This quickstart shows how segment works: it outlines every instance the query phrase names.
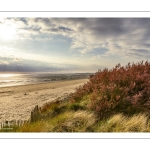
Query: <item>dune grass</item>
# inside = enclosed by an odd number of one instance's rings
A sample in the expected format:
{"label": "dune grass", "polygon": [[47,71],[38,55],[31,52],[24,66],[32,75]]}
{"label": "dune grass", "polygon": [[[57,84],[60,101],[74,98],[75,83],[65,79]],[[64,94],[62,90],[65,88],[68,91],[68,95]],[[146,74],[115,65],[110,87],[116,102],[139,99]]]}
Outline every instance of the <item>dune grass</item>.
{"label": "dune grass", "polygon": [[67,111],[56,116],[51,118],[49,118],[42,120],[26,124],[25,124],[21,127],[20,127],[15,131],[18,132],[83,132],[90,131],[90,129],[94,124],[96,120],[94,114],[92,113],[86,112],[88,111],[82,111],[80,110],[75,112],[73,111]]}
{"label": "dune grass", "polygon": [[[24,124],[23,126],[18,128],[15,132],[149,132],[150,130],[150,124],[149,115],[146,113],[136,113],[132,115],[126,115],[122,113],[114,114],[115,115],[110,115],[110,117],[100,119],[96,114],[94,111],[92,111],[86,107],[87,105],[85,101],[85,96],[82,101],[74,103],[66,102],[59,104],[57,103],[57,109],[53,109],[54,107],[47,108],[48,110],[45,109],[45,112],[41,113],[43,114],[43,118],[37,121],[29,123]],[[83,108],[84,105],[84,110]]]}
{"label": "dune grass", "polygon": [[70,101],[58,102],[58,101],[47,103],[41,108],[41,112],[42,118],[36,121],[24,124],[23,126],[19,127],[18,128],[15,132],[92,132],[93,128],[92,130],[93,125],[96,123],[96,115],[91,111],[87,110],[83,103],[85,101],[85,97],[83,102],[79,102],[73,103]]}
{"label": "dune grass", "polygon": [[95,128],[95,132],[149,132],[150,130],[150,122],[148,118],[150,118],[145,114],[136,114],[130,117],[126,116],[122,114],[117,114],[111,117],[107,120],[103,122],[99,122],[96,126]]}

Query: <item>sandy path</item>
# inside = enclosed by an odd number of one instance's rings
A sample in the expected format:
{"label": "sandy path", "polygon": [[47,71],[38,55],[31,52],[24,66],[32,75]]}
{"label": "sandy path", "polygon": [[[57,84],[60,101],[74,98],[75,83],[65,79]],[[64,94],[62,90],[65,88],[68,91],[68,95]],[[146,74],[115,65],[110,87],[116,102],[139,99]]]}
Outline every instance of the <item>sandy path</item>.
{"label": "sandy path", "polygon": [[0,122],[7,120],[9,121],[12,120],[25,120],[29,119],[31,110],[38,104],[40,106],[42,106],[44,103],[55,100],[60,97],[64,97],[68,94],[74,92],[75,88],[84,83],[88,81],[87,79],[83,79],[79,80],[63,81],[58,82],[48,83],[37,84],[18,86],[10,87],[0,88]]}

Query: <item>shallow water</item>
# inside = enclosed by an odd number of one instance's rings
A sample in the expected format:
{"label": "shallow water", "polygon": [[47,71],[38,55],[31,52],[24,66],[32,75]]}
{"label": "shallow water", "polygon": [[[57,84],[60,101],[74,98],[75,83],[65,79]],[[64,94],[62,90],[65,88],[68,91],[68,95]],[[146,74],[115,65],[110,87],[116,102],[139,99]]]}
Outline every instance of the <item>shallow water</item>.
{"label": "shallow water", "polygon": [[88,78],[90,74],[91,73],[83,73],[67,74],[57,74],[43,73],[37,74],[39,73],[35,73],[33,74],[0,74],[0,87],[16,86],[19,85],[35,84],[37,83],[54,82],[64,80],[66,80],[81,79]]}

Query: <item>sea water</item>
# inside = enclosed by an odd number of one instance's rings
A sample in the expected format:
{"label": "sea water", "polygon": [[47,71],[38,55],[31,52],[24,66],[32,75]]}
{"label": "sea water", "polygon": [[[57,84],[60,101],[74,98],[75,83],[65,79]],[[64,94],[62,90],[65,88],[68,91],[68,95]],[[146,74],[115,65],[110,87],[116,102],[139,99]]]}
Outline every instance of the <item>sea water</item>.
{"label": "sea water", "polygon": [[34,84],[39,83],[54,82],[64,80],[66,80],[81,79],[88,78],[90,74],[91,73],[81,73],[65,74],[57,74],[43,73],[39,73],[23,74],[6,74],[2,73],[2,75],[0,72],[0,87],[14,86],[21,85]]}

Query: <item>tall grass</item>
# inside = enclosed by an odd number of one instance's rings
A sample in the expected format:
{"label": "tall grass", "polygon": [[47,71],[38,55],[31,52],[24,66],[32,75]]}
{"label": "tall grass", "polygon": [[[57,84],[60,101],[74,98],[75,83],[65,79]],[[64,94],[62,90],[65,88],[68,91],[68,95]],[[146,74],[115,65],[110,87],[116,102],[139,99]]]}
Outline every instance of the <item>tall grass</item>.
{"label": "tall grass", "polygon": [[117,114],[113,116],[106,121],[104,122],[100,122],[95,128],[95,132],[149,132],[150,130],[150,122],[148,121],[149,119],[147,115],[145,114],[136,114],[130,117],[126,116],[122,114]]}
{"label": "tall grass", "polygon": [[46,128],[46,122],[42,120],[41,120],[34,122],[30,123],[26,123],[22,126],[17,128],[16,131],[17,132],[46,132],[47,131]]}
{"label": "tall grass", "polygon": [[43,120],[38,121],[26,124],[19,128],[18,128],[17,132],[84,132],[89,131],[89,133],[92,129],[92,126],[95,124],[96,120],[95,116],[93,113],[85,111],[75,111],[77,112],[71,111],[66,111],[63,113],[59,114],[56,116],[51,118],[47,118]]}

